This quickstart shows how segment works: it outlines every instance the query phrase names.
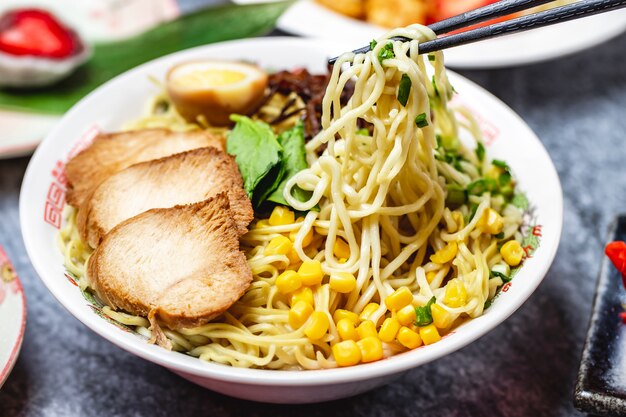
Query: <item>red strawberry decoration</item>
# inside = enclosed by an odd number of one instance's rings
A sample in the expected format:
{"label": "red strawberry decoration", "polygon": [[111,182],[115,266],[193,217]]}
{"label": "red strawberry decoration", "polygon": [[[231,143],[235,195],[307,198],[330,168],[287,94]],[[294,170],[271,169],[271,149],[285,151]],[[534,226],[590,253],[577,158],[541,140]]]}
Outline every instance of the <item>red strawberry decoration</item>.
{"label": "red strawberry decoration", "polygon": [[626,288],[626,242],[620,241],[615,241],[607,244],[605,249],[605,253],[609,258],[621,274],[625,288]]}
{"label": "red strawberry decoration", "polygon": [[48,12],[36,9],[24,9],[10,12],[0,18],[0,51],[17,56],[32,56],[56,59],[63,59],[79,53],[82,49],[82,45],[78,37],[73,31],[66,27]]}

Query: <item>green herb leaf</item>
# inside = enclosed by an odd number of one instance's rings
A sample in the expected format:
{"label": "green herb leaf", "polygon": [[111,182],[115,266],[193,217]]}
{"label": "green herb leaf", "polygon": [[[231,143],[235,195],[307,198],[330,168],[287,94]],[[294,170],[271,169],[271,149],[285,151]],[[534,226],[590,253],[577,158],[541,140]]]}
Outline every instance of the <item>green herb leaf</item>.
{"label": "green herb leaf", "polygon": [[[244,188],[251,200],[255,197],[254,191],[264,178],[280,164],[283,150],[270,126],[265,123],[253,120],[245,116],[237,115],[231,115],[230,119],[236,123],[232,131],[228,134],[227,143],[227,152],[234,156],[244,182]],[[275,178],[269,178],[267,182],[274,183]],[[274,172],[275,176],[280,172]]]}
{"label": "green herb leaf", "polygon": [[507,163],[504,161],[496,159],[493,159],[492,162],[493,165],[504,170],[509,171],[509,167]]}
{"label": "green herb leaf", "polygon": [[423,128],[429,125],[426,113],[422,113],[417,116],[416,115],[415,121],[416,125],[420,128]]}
{"label": "green herb leaf", "polygon": [[[291,129],[284,132],[278,137],[278,141],[283,148],[282,165],[284,169],[284,176],[273,191],[266,199],[278,204],[289,205],[283,197],[285,185],[289,179],[302,170],[309,168],[306,160],[305,141],[303,124],[300,122]],[[307,201],[311,196],[311,192],[303,190],[296,186],[292,190],[292,196],[300,201]]]}
{"label": "green herb leaf", "polygon": [[436,302],[436,298],[433,296],[424,307],[415,307],[416,314],[416,318],[415,325],[420,326],[426,326],[432,323],[433,321],[431,309],[431,305]]}
{"label": "green herb leaf", "polygon": [[484,161],[486,150],[485,152],[485,148],[482,142],[479,141],[475,150],[476,155],[479,161]]}
{"label": "green herb leaf", "polygon": [[491,270],[493,271],[490,271],[490,277],[494,278],[495,277],[500,277],[504,283],[511,281],[511,277],[508,276],[500,272]]}
{"label": "green herb leaf", "polygon": [[384,60],[388,59],[395,58],[395,54],[393,50],[393,43],[389,42],[380,49],[378,56],[379,61],[382,63]]}
{"label": "green herb leaf", "polygon": [[471,195],[481,195],[486,192],[493,192],[497,190],[497,185],[496,181],[490,178],[482,178],[470,183],[467,187],[467,192]]}
{"label": "green herb leaf", "polygon": [[400,81],[398,91],[397,98],[400,103],[404,106],[407,104],[411,88],[412,83],[410,78],[407,74],[403,74]]}

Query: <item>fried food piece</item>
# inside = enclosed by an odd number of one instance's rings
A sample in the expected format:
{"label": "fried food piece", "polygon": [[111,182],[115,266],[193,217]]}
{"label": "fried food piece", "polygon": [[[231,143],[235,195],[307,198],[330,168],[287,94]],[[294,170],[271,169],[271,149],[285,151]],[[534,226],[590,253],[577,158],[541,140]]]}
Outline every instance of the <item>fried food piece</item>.
{"label": "fried food piece", "polygon": [[223,192],[227,193],[238,231],[242,235],[247,232],[247,227],[254,215],[251,203],[243,188],[243,181],[233,157],[215,148],[208,147],[193,150],[169,156],[156,160],[135,164],[111,176],[95,188],[94,192],[85,201],[78,211],[77,224],[82,238],[94,249],[109,231],[118,224],[145,211],[155,208],[166,208],[178,205],[197,203]]}
{"label": "fried food piece", "polygon": [[89,147],[82,151],[66,164],[66,173],[68,182],[66,198],[67,203],[78,208],[95,187],[112,175],[136,163],[152,160],[193,149],[204,147],[215,147],[224,151],[224,142],[222,138],[211,135],[205,131],[175,132],[165,129],[147,129],[109,134],[100,134]]}
{"label": "fried food piece", "polygon": [[431,12],[430,2],[423,0],[366,0],[365,7],[366,20],[371,23],[385,27],[402,27],[417,23],[424,24],[427,17]]}
{"label": "fried food piece", "polygon": [[153,209],[126,220],[111,230],[90,257],[86,267],[87,278],[99,297],[113,309],[121,309],[130,313],[148,317],[152,324],[154,339],[158,339],[159,324],[175,329],[199,326],[220,315],[242,296],[251,283],[252,273],[243,252],[239,248],[239,233],[233,219],[233,214],[229,207],[229,200],[225,193],[221,193],[197,204],[161,209]]}
{"label": "fried food piece", "polygon": [[330,9],[342,14],[355,18],[363,18],[365,14],[365,0],[317,0],[317,2]]}

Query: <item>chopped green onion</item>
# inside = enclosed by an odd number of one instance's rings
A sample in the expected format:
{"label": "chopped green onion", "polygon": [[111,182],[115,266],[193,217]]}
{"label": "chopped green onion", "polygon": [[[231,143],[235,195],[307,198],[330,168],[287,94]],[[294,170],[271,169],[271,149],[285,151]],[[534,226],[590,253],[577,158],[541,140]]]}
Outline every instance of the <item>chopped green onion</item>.
{"label": "chopped green onion", "polygon": [[471,222],[474,217],[476,214],[478,208],[478,204],[474,203],[471,203],[470,206],[470,213],[466,222],[467,223]]}
{"label": "chopped green onion", "polygon": [[512,177],[509,171],[506,171],[499,175],[498,180],[500,186],[503,187],[509,184],[510,184]]}
{"label": "chopped green onion", "polygon": [[432,62],[436,61],[436,56],[431,54],[428,55],[428,60]]}
{"label": "chopped green onion", "polygon": [[429,125],[428,120],[427,122],[427,117],[426,113],[422,113],[417,116],[416,115],[415,121],[416,125],[420,128],[423,128]]}
{"label": "chopped green onion", "polygon": [[485,155],[485,148],[482,142],[478,142],[475,151],[477,157],[480,162],[484,161]]}
{"label": "chopped green onion", "polygon": [[433,75],[431,80],[435,95],[438,99],[440,96],[440,95],[435,78],[435,76]]}
{"label": "chopped green onion", "polygon": [[490,272],[490,278],[499,277],[503,280],[504,283],[511,281],[510,272],[510,267],[504,263],[500,263],[493,266]]}
{"label": "chopped green onion", "polygon": [[436,149],[437,149],[441,148],[442,144],[442,138],[440,134],[436,134],[435,136],[436,140]]}
{"label": "chopped green onion", "polygon": [[504,232],[501,232],[495,235],[493,236],[497,239],[503,239],[504,237]]}
{"label": "chopped green onion", "polygon": [[511,281],[511,278],[499,272],[491,270],[490,272],[492,276],[493,277],[500,277],[504,283]]}
{"label": "chopped green onion", "polygon": [[400,103],[404,106],[407,104],[411,88],[412,83],[410,78],[407,74],[403,74],[400,81],[398,91],[397,98]]}
{"label": "chopped green onion", "polygon": [[481,195],[486,192],[492,192],[497,189],[497,185],[494,179],[488,178],[482,178],[470,183],[467,187],[467,192],[471,195]]}
{"label": "chopped green onion", "polygon": [[446,187],[447,190],[446,203],[451,205],[455,205],[459,206],[467,202],[467,194],[466,190],[461,187],[460,185],[456,184],[447,184]]}
{"label": "chopped green onion", "polygon": [[493,165],[497,167],[505,170],[509,170],[508,164],[505,162],[501,160],[495,159],[493,159],[492,162]]}
{"label": "chopped green onion", "polygon": [[361,128],[357,130],[356,133],[358,135],[368,136],[370,133],[368,129],[366,128]]}
{"label": "chopped green onion", "polygon": [[424,307],[416,307],[415,312],[416,310],[416,319],[415,324],[418,326],[426,326],[432,323],[433,321],[431,309],[431,305],[436,302],[436,298],[433,296]]}
{"label": "chopped green onion", "polygon": [[389,42],[380,49],[378,56],[378,58],[381,63],[385,60],[388,59],[395,58],[395,54],[393,50],[393,43]]}
{"label": "chopped green onion", "polygon": [[374,50],[375,46],[376,48],[377,42],[377,41],[373,39],[373,40],[370,41],[370,50]]}

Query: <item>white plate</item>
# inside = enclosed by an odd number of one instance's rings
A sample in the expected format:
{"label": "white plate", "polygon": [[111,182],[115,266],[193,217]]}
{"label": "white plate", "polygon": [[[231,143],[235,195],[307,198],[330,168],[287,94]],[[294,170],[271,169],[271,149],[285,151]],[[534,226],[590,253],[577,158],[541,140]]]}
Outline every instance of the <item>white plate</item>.
{"label": "white plate", "polygon": [[[450,49],[446,51],[446,65],[458,68],[493,68],[513,66],[538,62],[571,54],[601,43],[623,32],[626,28],[626,9],[612,12],[552,26]],[[313,0],[300,0],[283,14],[277,24],[280,29],[295,34],[308,37],[349,41],[351,50],[366,45],[371,39],[376,38],[385,33],[387,29],[341,15],[318,4]]]}
{"label": "white plate", "polygon": [[55,297],[78,319],[91,329],[113,343],[143,358],[162,365],[203,386],[228,395],[258,401],[284,403],[301,403],[323,401],[350,396],[382,384],[404,371],[449,354],[475,340],[505,320],[529,297],[542,280],[554,257],[560,237],[562,224],[562,193],[556,171],[546,151],[530,129],[512,110],[480,87],[456,74],[450,74],[451,80],[460,94],[459,99],[478,111],[477,116],[485,133],[489,154],[507,161],[534,206],[534,221],[541,226],[533,231],[542,235],[541,246],[502,294],[482,316],[463,325],[439,342],[377,362],[348,368],[301,372],[242,369],[202,362],[195,358],[147,344],[145,340],[108,322],[98,315],[73,283],[64,276],[63,258],[54,241],[62,221],[61,213],[64,204],[65,180],[63,165],[69,155],[92,137],[97,130],[112,131],[141,114],[149,97],[159,91],[150,78],[163,79],[170,66],[184,61],[207,58],[254,60],[266,68],[276,70],[305,67],[314,72],[325,71],[327,57],[345,50],[346,46],[338,43],[292,38],[266,38],[230,42],[191,49],[160,58],[121,75],[96,90],[71,109],[35,152],[25,175],[20,196],[20,222],[27,252],[38,274]]}
{"label": "white plate", "polygon": [[18,357],[24,335],[26,319],[26,304],[22,285],[2,247],[0,245],[0,389],[8,377]]}
{"label": "white plate", "polygon": [[62,116],[59,116],[22,112],[0,109],[0,151],[0,159],[10,158],[27,155],[33,152],[42,139],[49,133]]}

